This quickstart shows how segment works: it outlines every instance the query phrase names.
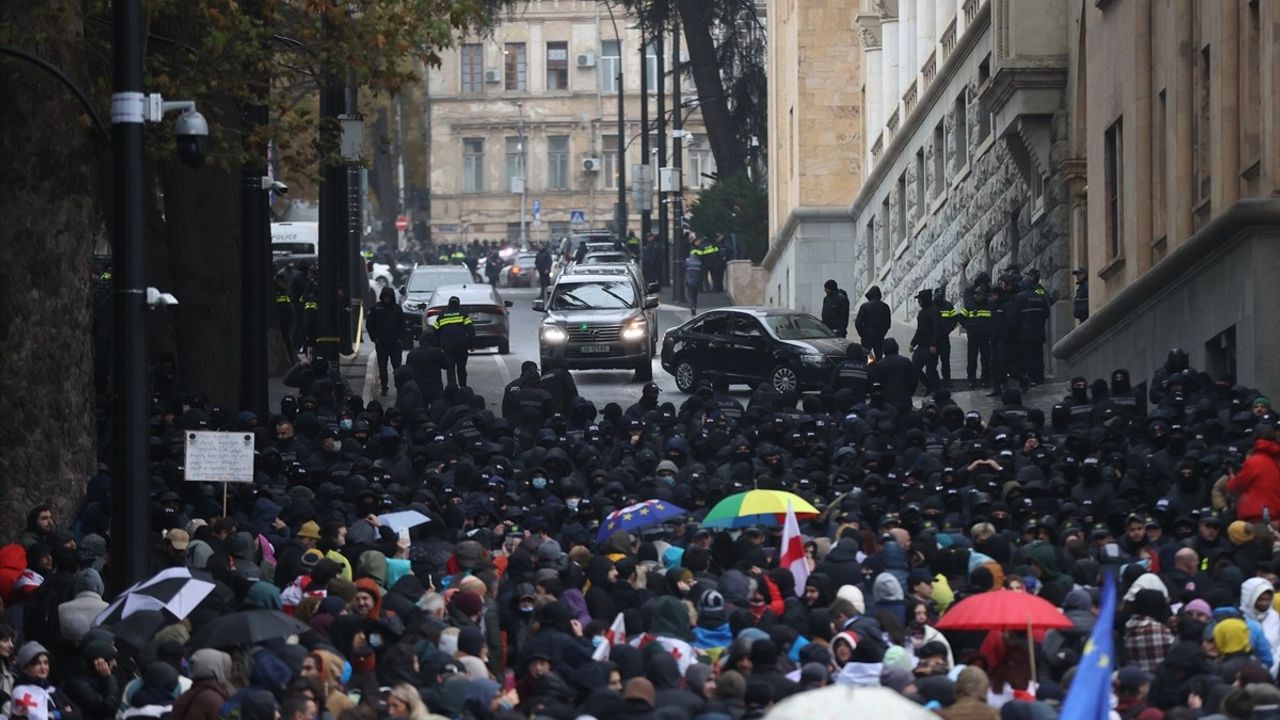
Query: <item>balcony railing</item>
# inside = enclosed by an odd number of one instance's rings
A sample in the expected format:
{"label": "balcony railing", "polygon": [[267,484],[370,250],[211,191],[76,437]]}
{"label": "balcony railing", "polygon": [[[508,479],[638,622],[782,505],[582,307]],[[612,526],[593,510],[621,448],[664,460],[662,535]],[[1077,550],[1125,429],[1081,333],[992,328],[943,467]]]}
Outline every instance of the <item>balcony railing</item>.
{"label": "balcony railing", "polygon": [[964,0],[962,8],[964,19],[964,23],[966,27],[971,24],[975,16],[980,5],[983,0]]}
{"label": "balcony railing", "polygon": [[908,117],[916,105],[917,99],[917,82],[913,81],[908,87],[903,96],[903,114]]}
{"label": "balcony railing", "polygon": [[886,123],[886,126],[890,134],[896,133],[899,123],[899,111],[896,107]]}
{"label": "balcony railing", "polygon": [[922,70],[922,88],[928,88],[932,83],[937,73],[937,50],[931,52],[925,61]]}
{"label": "balcony railing", "polygon": [[956,18],[953,16],[947,27],[941,35],[942,61],[946,60],[954,50],[956,46],[957,38]]}

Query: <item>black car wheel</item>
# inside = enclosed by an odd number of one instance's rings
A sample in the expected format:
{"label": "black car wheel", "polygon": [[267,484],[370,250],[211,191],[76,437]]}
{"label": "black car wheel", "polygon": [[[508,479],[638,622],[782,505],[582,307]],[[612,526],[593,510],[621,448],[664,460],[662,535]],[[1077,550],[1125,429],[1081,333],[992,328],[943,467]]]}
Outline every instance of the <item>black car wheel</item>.
{"label": "black car wheel", "polygon": [[798,388],[798,378],[795,371],[791,368],[785,365],[781,365],[774,368],[769,377],[770,383],[774,390],[780,393],[795,392]]}
{"label": "black car wheel", "polygon": [[635,368],[635,380],[643,382],[652,381],[652,366],[651,361],[644,361]]}
{"label": "black car wheel", "polygon": [[509,341],[508,339],[503,339],[498,346],[498,353],[501,355],[505,355],[509,354],[510,350]]}
{"label": "black car wheel", "polygon": [[692,391],[696,385],[698,378],[698,369],[687,359],[682,359],[677,362],[674,373],[675,381],[678,389],[683,392],[688,393]]}

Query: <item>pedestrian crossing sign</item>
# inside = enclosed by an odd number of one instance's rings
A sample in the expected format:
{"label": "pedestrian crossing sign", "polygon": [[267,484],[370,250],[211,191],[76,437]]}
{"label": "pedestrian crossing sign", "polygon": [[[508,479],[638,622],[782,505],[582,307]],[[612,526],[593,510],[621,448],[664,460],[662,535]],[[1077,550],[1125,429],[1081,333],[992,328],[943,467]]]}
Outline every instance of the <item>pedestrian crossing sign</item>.
{"label": "pedestrian crossing sign", "polygon": [[585,212],[581,210],[570,210],[570,223],[577,225],[586,223],[585,216]]}

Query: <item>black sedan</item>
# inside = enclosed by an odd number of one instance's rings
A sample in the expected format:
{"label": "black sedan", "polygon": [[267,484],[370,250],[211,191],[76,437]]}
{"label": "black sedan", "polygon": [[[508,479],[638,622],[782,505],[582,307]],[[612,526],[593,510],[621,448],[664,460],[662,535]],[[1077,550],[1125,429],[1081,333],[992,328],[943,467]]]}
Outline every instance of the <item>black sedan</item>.
{"label": "black sedan", "polygon": [[825,384],[835,367],[845,356],[849,341],[836,336],[819,320],[811,315],[790,309],[769,307],[731,307],[706,312],[667,332],[664,338],[661,359],[662,368],[674,377],[680,391],[689,392],[705,378],[724,377],[732,384],[758,384],[764,380],[780,392],[819,388]]}

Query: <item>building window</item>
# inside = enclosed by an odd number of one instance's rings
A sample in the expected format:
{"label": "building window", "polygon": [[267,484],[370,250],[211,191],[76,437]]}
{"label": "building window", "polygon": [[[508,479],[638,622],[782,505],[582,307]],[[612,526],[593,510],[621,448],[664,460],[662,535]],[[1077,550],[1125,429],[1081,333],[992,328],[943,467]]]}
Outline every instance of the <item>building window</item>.
{"label": "building window", "polygon": [[944,123],[940,120],[934,129],[931,149],[932,155],[932,171],[933,193],[934,198],[941,196],[946,187],[945,140]]}
{"label": "building window", "polygon": [[917,221],[923,218],[929,203],[928,199],[925,154],[923,146],[917,151],[915,159],[916,189],[916,210],[915,217]]}
{"label": "building window", "polygon": [[659,79],[657,75],[657,57],[656,46],[652,43],[647,43],[645,50],[646,74],[646,91],[650,94],[656,94],[659,86]]}
{"label": "building window", "polygon": [[980,92],[990,80],[990,53],[980,62],[978,74],[978,86],[972,97],[974,105],[978,114],[975,141],[979,145],[986,140],[990,134],[992,122],[991,114],[981,98]]}
{"label": "building window", "polygon": [[1121,187],[1123,182],[1123,139],[1122,120],[1118,118],[1113,125],[1106,130],[1104,142],[1105,208],[1107,251],[1109,259],[1122,257],[1123,242],[1122,193]]}
{"label": "building window", "polygon": [[1155,241],[1166,235],[1167,222],[1166,201],[1167,193],[1166,189],[1169,148],[1166,147],[1167,135],[1167,104],[1166,91],[1162,88],[1157,96],[1151,141],[1151,151],[1153,155],[1152,171],[1153,175],[1151,184],[1152,192],[1152,237]]}
{"label": "building window", "polygon": [[511,244],[517,244],[521,239],[521,222],[507,222],[506,241]]}
{"label": "building window", "polygon": [[954,167],[958,170],[964,167],[968,161],[968,129],[967,116],[966,93],[961,93],[954,102],[953,116],[954,120],[953,133],[953,143],[955,156]]}
{"label": "building window", "polygon": [[704,189],[710,186],[713,182],[711,178],[715,176],[715,166],[713,157],[709,149],[705,147],[695,147],[688,150],[689,166],[689,178],[691,186],[698,189]]}
{"label": "building window", "polygon": [[470,193],[484,192],[484,140],[480,138],[466,138],[463,142],[463,192]]}
{"label": "building window", "polygon": [[461,49],[461,92],[466,93],[483,93],[483,59],[482,46],[478,44],[464,44]]}
{"label": "building window", "polygon": [[1033,165],[1032,170],[1032,178],[1028,186],[1029,202],[1029,207],[1032,219],[1036,217],[1045,209],[1045,178],[1038,168]]}
{"label": "building window", "polygon": [[1210,162],[1211,72],[1211,59],[1210,48],[1207,44],[1201,49],[1196,74],[1196,107],[1193,117],[1195,146],[1193,150],[1193,157],[1195,166],[1192,204],[1198,204],[1209,197],[1211,182]]}
{"label": "building window", "polygon": [[610,93],[618,91],[618,75],[621,65],[620,43],[616,40],[604,40],[602,44],[600,60],[598,64],[600,76],[600,87],[602,92]]}
{"label": "building window", "polygon": [[527,59],[525,43],[506,43],[504,51],[505,89],[509,91],[522,91],[527,90]]}
{"label": "building window", "polygon": [[877,263],[877,248],[875,228],[875,221],[874,217],[867,221],[864,234],[864,239],[868,270],[868,283],[874,278]]}
{"label": "building window", "polygon": [[1240,61],[1241,93],[1239,114],[1241,126],[1240,154],[1242,168],[1247,168],[1260,157],[1260,120],[1263,109],[1261,103],[1260,22],[1259,0],[1252,0],[1246,4],[1246,31],[1242,44],[1243,56]]}
{"label": "building window", "polygon": [[547,138],[547,156],[548,160],[547,181],[547,190],[563,190],[569,188],[569,136],[552,136]]}
{"label": "building window", "polygon": [[900,242],[904,242],[908,239],[907,218],[907,178],[905,172],[898,177],[896,191],[895,238]]}
{"label": "building window", "polygon": [[546,48],[546,84],[547,90],[567,90],[569,85],[568,76],[568,42],[548,42]]}
{"label": "building window", "polygon": [[506,180],[507,192],[514,193],[521,192],[521,185],[524,181],[523,154],[523,139],[517,136],[505,137]]}
{"label": "building window", "polygon": [[566,221],[553,221],[548,223],[549,231],[548,236],[551,241],[558,241],[569,233],[571,229],[571,224]]}
{"label": "building window", "polygon": [[890,198],[886,197],[883,201],[880,210],[878,223],[879,229],[877,236],[879,247],[878,257],[880,257],[882,265],[887,263],[891,252],[891,240],[892,232],[890,224]]}
{"label": "building window", "polygon": [[604,135],[602,142],[602,164],[601,173],[605,189],[617,189],[618,135]]}

